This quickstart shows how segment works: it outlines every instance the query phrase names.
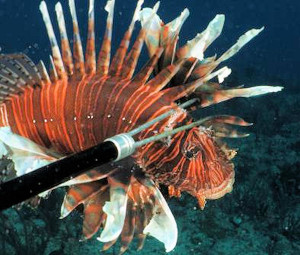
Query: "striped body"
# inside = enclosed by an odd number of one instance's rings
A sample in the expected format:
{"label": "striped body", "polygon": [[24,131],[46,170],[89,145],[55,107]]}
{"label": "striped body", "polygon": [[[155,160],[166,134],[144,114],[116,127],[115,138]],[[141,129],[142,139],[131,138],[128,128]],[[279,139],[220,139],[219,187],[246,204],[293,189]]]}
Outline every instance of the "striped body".
{"label": "striped body", "polygon": [[96,75],[85,76],[78,80],[74,77],[69,80],[62,80],[58,81],[53,84],[46,84],[45,86],[29,87],[25,89],[23,94],[16,97],[12,97],[1,106],[3,126],[9,125],[15,133],[28,138],[37,143],[65,155],[83,150],[103,141],[104,139],[119,133],[126,132],[163,112],[168,110],[172,107],[169,102],[156,93],[149,93],[149,87],[140,88],[140,84],[112,77],[100,77]]}

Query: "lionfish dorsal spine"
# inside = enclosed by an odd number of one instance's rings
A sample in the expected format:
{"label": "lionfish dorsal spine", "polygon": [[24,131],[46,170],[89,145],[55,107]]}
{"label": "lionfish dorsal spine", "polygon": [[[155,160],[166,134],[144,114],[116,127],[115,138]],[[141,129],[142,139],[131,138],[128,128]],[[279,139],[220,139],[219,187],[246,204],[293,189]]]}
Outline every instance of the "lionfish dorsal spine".
{"label": "lionfish dorsal spine", "polygon": [[176,46],[179,38],[179,34],[182,26],[189,15],[189,11],[186,7],[182,12],[181,15],[169,23],[165,25],[161,37],[161,45],[165,46],[165,50],[161,65],[164,66],[164,67],[168,65],[173,63],[175,60],[176,50]]}
{"label": "lionfish dorsal spine", "polygon": [[83,76],[85,73],[84,56],[83,51],[80,33],[78,23],[76,9],[74,0],[69,0],[69,6],[72,18],[73,28],[73,51],[74,57],[75,71]]}
{"label": "lionfish dorsal spine", "polygon": [[49,58],[50,59],[49,64],[49,69],[51,83],[52,82],[54,83],[57,82],[59,78],[58,75],[54,60],[53,59],[52,55],[50,55]]}
{"label": "lionfish dorsal spine", "polygon": [[177,51],[176,55],[180,58],[184,57],[188,58],[190,57],[194,57],[199,60],[203,60],[204,58],[204,52],[212,42],[216,40],[222,32],[225,20],[225,15],[219,14],[209,23],[209,24],[205,30],[201,33],[198,33],[193,39],[189,41]]}
{"label": "lionfish dorsal spine", "polygon": [[111,48],[112,32],[113,20],[114,10],[115,0],[108,0],[105,9],[108,12],[106,25],[106,29],[103,40],[100,52],[99,53],[97,65],[97,73],[102,76],[107,75],[108,73],[110,61],[111,53]]}
{"label": "lionfish dorsal spine", "polygon": [[163,89],[171,80],[177,73],[181,68],[183,64],[185,61],[185,59],[181,59],[177,61],[177,62],[166,67],[161,71],[152,79],[145,85],[149,86],[154,89],[155,92],[157,92]]}
{"label": "lionfish dorsal spine", "polygon": [[149,78],[158,62],[158,61],[162,54],[164,50],[164,48],[163,47],[159,47],[154,54],[150,59],[144,66],[141,70],[141,71],[137,73],[135,77],[133,78],[133,82],[138,82],[143,85],[146,83]]}
{"label": "lionfish dorsal spine", "polygon": [[66,70],[69,76],[73,74],[74,70],[74,66],[72,56],[72,54],[68,37],[66,30],[66,27],[64,15],[62,8],[62,6],[60,2],[58,2],[55,7],[58,24],[60,32],[61,42],[61,47],[63,63],[64,63]]}
{"label": "lionfish dorsal spine", "polygon": [[95,33],[94,29],[95,25],[94,4],[94,0],[89,0],[88,22],[88,32],[86,50],[85,54],[86,62],[86,73],[88,74],[92,74],[96,73],[96,63],[95,44]]}
{"label": "lionfish dorsal spine", "polygon": [[119,75],[121,69],[129,46],[133,31],[136,22],[139,18],[139,14],[144,0],[138,0],[134,14],[131,22],[128,29],[125,33],[123,38],[121,41],[120,45],[115,54],[113,58],[110,66],[109,75],[113,76],[115,75]]}
{"label": "lionfish dorsal spine", "polygon": [[156,13],[159,7],[159,3],[160,2],[156,3],[153,9],[152,14],[147,20],[145,24],[145,27],[142,27],[132,47],[132,48],[127,55],[124,61],[125,64],[124,64],[120,74],[124,79],[131,79],[134,73],[144,42],[151,23],[151,19]]}
{"label": "lionfish dorsal spine", "polygon": [[43,18],[47,31],[48,35],[51,45],[52,54],[53,58],[53,69],[59,78],[63,78],[66,74],[60,50],[58,46],[57,40],[54,32],[52,24],[47,7],[45,1],[42,1],[40,5],[40,10],[42,14]]}

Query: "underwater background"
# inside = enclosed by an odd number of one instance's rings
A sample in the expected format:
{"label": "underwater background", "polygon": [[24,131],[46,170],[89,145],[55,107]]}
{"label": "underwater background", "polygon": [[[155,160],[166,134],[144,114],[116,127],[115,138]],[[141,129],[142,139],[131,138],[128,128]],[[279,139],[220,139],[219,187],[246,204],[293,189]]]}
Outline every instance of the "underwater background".
{"label": "underwater background", "polygon": [[[234,160],[236,172],[236,178],[233,191],[221,199],[209,201],[203,211],[198,208],[197,200],[184,193],[180,199],[172,198],[167,200],[177,222],[179,234],[177,246],[171,254],[300,254],[300,64],[300,0],[162,0],[158,14],[167,22],[177,17],[186,6],[192,12],[182,29],[180,40],[181,44],[203,30],[216,14],[221,13],[226,14],[226,22],[221,36],[207,51],[206,55],[220,54],[230,47],[247,29],[265,26],[265,30],[234,57],[225,63],[234,71],[226,80],[228,84],[249,86],[258,85],[273,85],[286,87],[282,92],[251,99],[236,99],[199,111],[199,116],[215,113],[222,113],[238,115],[255,124],[247,130],[251,135],[246,138],[227,141],[233,147],[239,148],[237,156]],[[60,207],[64,192],[56,191],[36,209],[25,207],[19,210],[10,209],[0,213],[0,255],[13,254],[49,254],[118,254],[118,247],[114,247],[105,252],[101,252],[102,244],[95,239],[81,242],[81,215],[76,212],[63,220],[59,220]],[[40,0],[0,0],[0,53],[24,52],[36,62],[42,59],[47,63],[50,50],[47,34],[38,8]],[[120,40],[131,19],[136,0],[116,0],[113,40],[114,49],[118,46]],[[149,236],[142,251],[137,252],[133,244],[126,254],[165,254],[163,244]],[[98,39],[103,33],[106,15],[103,9],[105,1],[96,0],[96,28]],[[84,38],[87,21],[87,0],[76,0],[78,18],[81,28],[81,33]],[[57,1],[47,0],[48,7],[54,18],[54,6]],[[144,6],[153,6],[154,0],[145,0]],[[140,64],[149,58],[145,50]],[[66,1],[62,0],[63,7],[66,8]]]}

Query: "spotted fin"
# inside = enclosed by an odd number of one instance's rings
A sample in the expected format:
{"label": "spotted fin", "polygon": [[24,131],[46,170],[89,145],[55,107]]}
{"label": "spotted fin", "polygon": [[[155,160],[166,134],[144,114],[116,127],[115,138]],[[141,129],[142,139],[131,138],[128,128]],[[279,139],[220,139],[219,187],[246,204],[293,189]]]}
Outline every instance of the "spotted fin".
{"label": "spotted fin", "polygon": [[40,73],[36,66],[26,55],[22,54],[1,54],[0,57],[0,103],[1,103],[8,99],[13,95],[18,95],[23,93],[26,87],[43,86],[44,82]]}

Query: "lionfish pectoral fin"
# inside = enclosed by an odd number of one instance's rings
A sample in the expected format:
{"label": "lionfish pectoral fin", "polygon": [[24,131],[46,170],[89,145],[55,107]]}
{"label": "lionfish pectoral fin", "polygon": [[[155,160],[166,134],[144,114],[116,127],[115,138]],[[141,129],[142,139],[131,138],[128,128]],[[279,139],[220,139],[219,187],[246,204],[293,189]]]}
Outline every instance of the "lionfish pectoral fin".
{"label": "lionfish pectoral fin", "polygon": [[17,176],[20,176],[24,174],[28,173],[57,160],[57,158],[51,155],[51,154],[47,149],[40,146],[28,139],[13,133],[9,127],[0,127],[0,137],[1,153],[9,158],[13,161]]}
{"label": "lionfish pectoral fin", "polygon": [[79,184],[83,184],[92,182],[103,179],[114,173],[114,171],[117,169],[109,169],[101,168],[97,168],[95,169],[94,169],[87,171],[84,173],[59,185],[57,186],[59,187],[75,185]]}
{"label": "lionfish pectoral fin", "polygon": [[151,180],[147,180],[146,185],[155,191],[155,197],[154,214],[149,224],[145,228],[143,232],[144,234],[148,234],[154,237],[163,243],[167,252],[172,251],[176,245],[177,241],[178,233],[177,225],[173,215],[168,205],[163,196],[159,190],[154,184]]}
{"label": "lionfish pectoral fin", "polygon": [[110,187],[110,201],[106,202],[102,210],[106,213],[107,217],[104,229],[101,234],[99,238],[97,238],[99,241],[104,242],[109,242],[114,240],[118,238],[122,231],[126,214],[126,210],[127,200],[128,198],[126,192],[123,188],[119,187]]}
{"label": "lionfish pectoral fin", "polygon": [[[178,53],[178,57],[183,57],[187,54],[191,54],[201,60],[197,65],[193,71],[191,76],[199,78],[202,77],[209,76],[212,71],[222,62],[227,60],[233,56],[240,51],[243,47],[260,33],[265,28],[256,29],[252,29],[246,32],[246,33],[239,37],[238,41],[223,54],[217,59],[213,58],[204,58],[204,52],[208,46],[212,43],[212,41],[218,37],[222,30],[224,22],[224,15],[217,15],[215,19],[210,23],[207,29],[203,33],[205,34],[206,31],[208,31],[207,35],[202,38],[201,33],[199,36],[199,40],[197,40],[197,37],[179,50]],[[228,68],[224,69],[221,69],[223,73],[217,74],[219,82],[221,84],[224,80],[232,71]],[[200,54],[194,55],[195,50],[199,51],[199,46],[201,49]]]}
{"label": "lionfish pectoral fin", "polygon": [[[85,184],[77,184],[70,187],[65,196],[61,208],[61,214],[60,218],[64,218],[65,217],[76,208],[79,204],[84,203],[88,204],[87,201],[92,197],[96,195],[99,197],[101,195],[106,191],[108,185],[104,185],[100,182],[94,181],[96,182],[92,182]],[[91,201],[95,202],[95,198]]]}
{"label": "lionfish pectoral fin", "polygon": [[203,126],[214,131],[214,135],[217,137],[239,138],[250,136],[246,133],[242,133],[237,130],[232,126],[250,126],[254,123],[249,123],[244,120],[241,118],[236,116],[226,115],[218,115],[214,116],[211,116],[208,120],[201,124]]}
{"label": "lionfish pectoral fin", "polygon": [[219,83],[217,86],[212,82],[209,81],[218,76],[219,81],[223,81],[232,71],[226,66],[206,75],[203,77],[187,84],[175,87],[174,86],[174,90],[179,92],[175,99],[177,100],[187,96],[194,95],[200,98],[200,106],[205,107],[225,101],[238,97],[245,97],[245,98],[263,95],[265,94],[279,92],[284,88],[281,86],[266,86],[264,85],[260,86],[256,86],[248,88],[240,87],[242,88],[224,89]]}

